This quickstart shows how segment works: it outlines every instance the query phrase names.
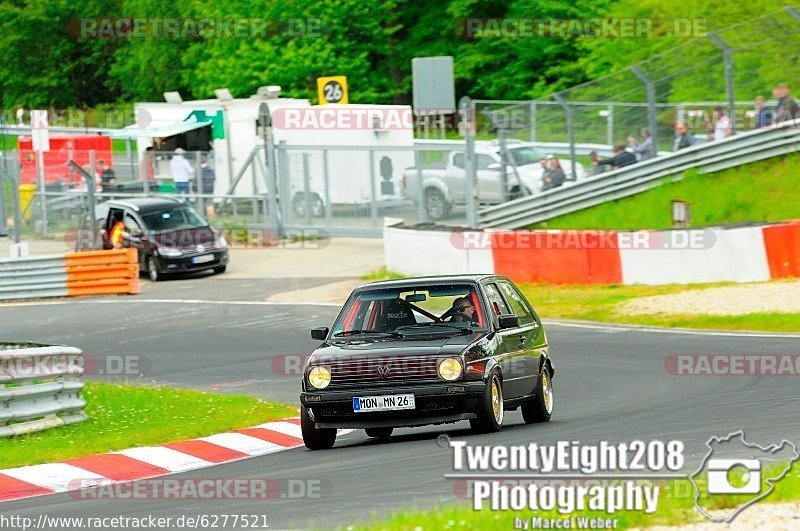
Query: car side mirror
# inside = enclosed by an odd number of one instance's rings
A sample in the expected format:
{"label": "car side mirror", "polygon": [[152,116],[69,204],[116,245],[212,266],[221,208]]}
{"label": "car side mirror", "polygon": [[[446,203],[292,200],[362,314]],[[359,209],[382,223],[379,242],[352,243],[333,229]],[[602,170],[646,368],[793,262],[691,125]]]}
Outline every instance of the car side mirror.
{"label": "car side mirror", "polygon": [[329,332],[329,327],[317,327],[312,329],[311,330],[311,335],[312,339],[319,340],[325,340]]}
{"label": "car side mirror", "polygon": [[517,316],[513,314],[507,315],[502,315],[498,317],[499,323],[499,327],[501,330],[504,329],[515,328],[519,326],[519,321]]}
{"label": "car side mirror", "polygon": [[496,162],[492,163],[490,163],[487,167],[488,170],[496,171],[500,171],[501,169],[501,164]]}

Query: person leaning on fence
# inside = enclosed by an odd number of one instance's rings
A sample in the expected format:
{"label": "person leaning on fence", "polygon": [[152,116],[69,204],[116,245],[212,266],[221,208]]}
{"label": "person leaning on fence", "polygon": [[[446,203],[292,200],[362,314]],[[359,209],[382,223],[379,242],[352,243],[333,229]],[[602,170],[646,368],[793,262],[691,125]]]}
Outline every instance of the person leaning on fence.
{"label": "person leaning on fence", "polygon": [[720,106],[715,111],[715,123],[714,127],[713,138],[715,141],[724,139],[732,134],[731,119]]}
{"label": "person leaning on fence", "polygon": [[542,191],[544,191],[562,186],[564,184],[566,177],[558,159],[552,155],[548,155],[547,159],[548,161],[549,171],[544,181]]}
{"label": "person leaning on fence", "polygon": [[180,147],[174,150],[174,154],[170,161],[170,169],[175,188],[177,194],[184,195],[188,195],[190,192],[189,180],[193,173],[193,168],[184,155],[186,151]]}
{"label": "person leaning on fence", "polygon": [[754,100],[755,110],[755,123],[754,125],[756,129],[767,127],[772,124],[772,110],[768,109],[762,96],[758,95]]}
{"label": "person leaning on fence", "polygon": [[787,83],[782,83],[773,88],[773,95],[777,100],[775,111],[775,123],[800,118],[800,107],[790,93]]}
{"label": "person leaning on fence", "polygon": [[632,135],[628,137],[629,143],[629,147],[639,160],[646,160],[653,157],[653,145],[649,130],[646,127],[641,129],[642,142],[638,143],[636,137]]}
{"label": "person leaning on fence", "polygon": [[97,165],[100,176],[102,186],[104,190],[113,185],[117,183],[116,175],[114,170],[108,166],[108,164],[103,160],[98,160]]}
{"label": "person leaning on fence", "polygon": [[675,125],[675,137],[673,147],[673,151],[675,151],[692,146],[695,142],[695,137],[689,132],[685,123],[681,122],[677,122]]}
{"label": "person leaning on fence", "polygon": [[591,151],[589,154],[589,158],[592,164],[592,169],[590,174],[593,176],[605,172],[605,167],[600,164],[601,158],[596,151]]}
{"label": "person leaning on fence", "polygon": [[636,163],[637,161],[636,155],[626,150],[626,145],[623,143],[618,143],[612,150],[613,157],[599,161],[598,164],[602,166],[607,165],[611,165],[613,169],[617,169],[623,167]]}

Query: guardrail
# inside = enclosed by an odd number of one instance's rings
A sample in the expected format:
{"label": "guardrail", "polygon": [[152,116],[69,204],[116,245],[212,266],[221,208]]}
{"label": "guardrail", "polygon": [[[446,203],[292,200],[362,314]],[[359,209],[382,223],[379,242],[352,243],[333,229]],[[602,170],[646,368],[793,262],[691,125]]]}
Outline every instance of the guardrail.
{"label": "guardrail", "polygon": [[83,373],[83,353],[80,349],[64,346],[51,346],[29,343],[0,343],[0,437],[10,437],[84,421],[88,418],[83,409],[86,403],[79,395],[85,383],[79,380]]}
{"label": "guardrail", "polygon": [[134,294],[140,292],[138,259],[136,249],[120,249],[116,250],[80,252],[54,255],[6,259],[0,260],[0,300],[10,300],[57,297],[69,297],[106,294]]}
{"label": "guardrail", "polygon": [[484,227],[497,227],[518,228],[610,201],[633,195],[655,187],[662,183],[663,178],[676,175],[688,169],[695,168],[705,173],[709,173],[793,152],[800,151],[800,119],[768,128],[745,132],[719,141],[703,143],[666,155],[607,172],[570,185],[485,208],[479,210],[479,226]]}

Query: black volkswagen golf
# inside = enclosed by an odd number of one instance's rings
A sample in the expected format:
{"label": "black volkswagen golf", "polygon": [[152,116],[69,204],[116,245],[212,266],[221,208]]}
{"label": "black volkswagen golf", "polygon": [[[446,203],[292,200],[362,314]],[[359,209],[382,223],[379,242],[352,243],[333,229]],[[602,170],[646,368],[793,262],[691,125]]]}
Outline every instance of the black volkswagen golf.
{"label": "black volkswagen golf", "polygon": [[323,341],[310,357],[305,367],[301,395],[301,425],[305,445],[313,450],[333,447],[338,428],[364,428],[369,437],[389,438],[394,428],[450,423],[468,420],[474,432],[495,432],[502,427],[504,411],[521,407],[524,420],[528,423],[549,421],[553,407],[552,379],[554,372],[546,335],[538,315],[512,282],[505,277],[494,275],[470,275],[417,278],[378,282],[360,287],[353,292],[341,310],[332,328],[316,328],[311,331],[312,338]]}

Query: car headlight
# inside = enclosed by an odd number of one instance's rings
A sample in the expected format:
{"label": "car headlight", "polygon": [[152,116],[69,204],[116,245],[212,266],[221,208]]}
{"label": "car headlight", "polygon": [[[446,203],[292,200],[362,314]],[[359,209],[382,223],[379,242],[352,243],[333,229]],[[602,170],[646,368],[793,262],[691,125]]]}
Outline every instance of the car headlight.
{"label": "car headlight", "polygon": [[215,240],[214,245],[217,249],[226,249],[228,246],[226,239],[222,236],[218,236]]}
{"label": "car headlight", "polygon": [[176,248],[168,247],[163,247],[159,249],[159,255],[166,257],[179,257],[183,254],[181,250]]}
{"label": "car headlight", "polygon": [[317,389],[323,389],[328,386],[331,380],[331,375],[329,369],[323,366],[316,366],[309,371],[307,379],[312,386]]}
{"label": "car headlight", "polygon": [[449,381],[453,381],[457,379],[461,376],[462,368],[462,364],[458,359],[452,358],[446,358],[441,361],[438,366],[438,375],[443,379]]}

